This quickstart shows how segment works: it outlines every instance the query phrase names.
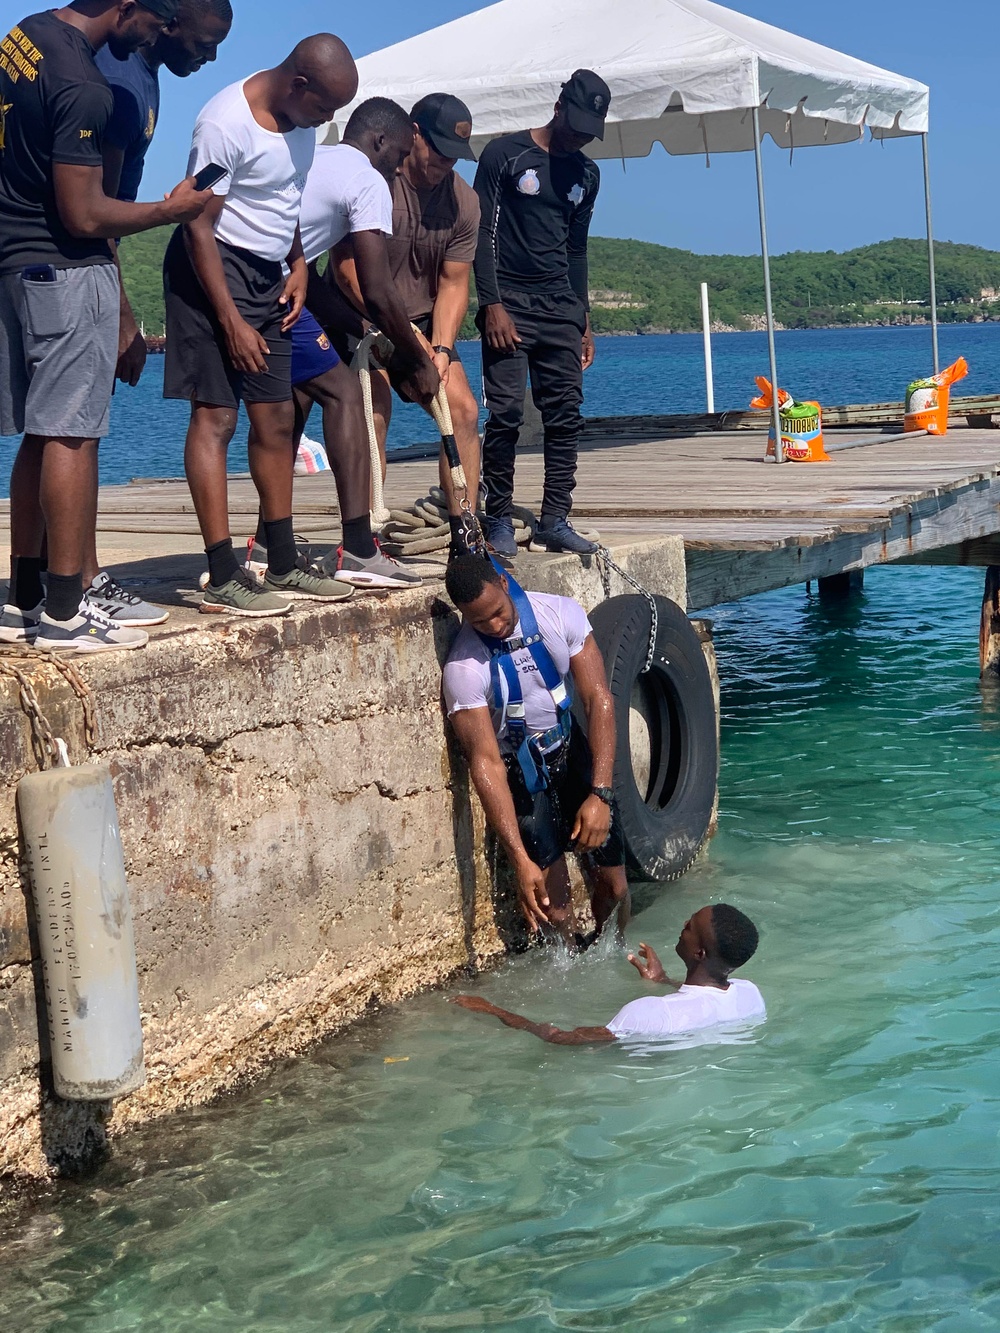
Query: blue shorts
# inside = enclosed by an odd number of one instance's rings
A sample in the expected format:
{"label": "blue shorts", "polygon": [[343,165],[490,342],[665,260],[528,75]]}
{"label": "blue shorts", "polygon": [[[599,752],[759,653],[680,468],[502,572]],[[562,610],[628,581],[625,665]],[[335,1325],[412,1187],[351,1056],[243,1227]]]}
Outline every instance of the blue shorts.
{"label": "blue shorts", "polygon": [[340,363],[340,357],[316,320],[307,309],[303,310],[298,320],[291,330],[292,351],[291,356],[291,384],[295,386],[319,377]]}

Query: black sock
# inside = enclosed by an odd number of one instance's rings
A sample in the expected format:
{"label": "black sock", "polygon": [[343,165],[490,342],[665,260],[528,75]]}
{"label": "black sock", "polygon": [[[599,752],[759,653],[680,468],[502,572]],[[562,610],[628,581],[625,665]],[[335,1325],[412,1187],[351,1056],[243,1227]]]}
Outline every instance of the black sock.
{"label": "black sock", "polygon": [[265,539],[268,555],[268,565],[269,571],[279,577],[288,574],[296,567],[297,555],[294,536],[293,520],[291,516],[283,519],[271,521],[264,521]]}
{"label": "black sock", "polygon": [[376,553],[376,548],[371,529],[370,516],[365,514],[357,518],[342,520],[342,542],[345,552],[349,553],[360,559],[367,559],[373,557]]}
{"label": "black sock", "polygon": [[60,575],[49,571],[47,578],[47,589],[45,611],[49,618],[61,621],[70,620],[78,614],[83,597],[83,585],[82,572],[72,575]]}
{"label": "black sock", "polygon": [[229,582],[239,573],[239,563],[234,552],[232,538],[226,538],[206,548],[206,555],[208,560],[211,585],[218,588]]}
{"label": "black sock", "polygon": [[31,610],[43,600],[45,595],[40,576],[44,564],[40,557],[12,556],[10,563],[11,573],[8,597],[10,603],[22,610]]}
{"label": "black sock", "polygon": [[261,510],[258,511],[258,521],[254,540],[262,547],[266,548],[267,542],[265,521]]}

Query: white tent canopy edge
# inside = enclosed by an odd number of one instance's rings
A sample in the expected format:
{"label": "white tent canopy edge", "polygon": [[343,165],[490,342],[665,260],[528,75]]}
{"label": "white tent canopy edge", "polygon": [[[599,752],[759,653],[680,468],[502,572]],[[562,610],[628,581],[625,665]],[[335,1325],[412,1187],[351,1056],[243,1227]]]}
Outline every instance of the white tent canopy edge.
{"label": "white tent canopy edge", "polygon": [[773,316],[760,143],[765,134],[787,149],[857,141],[868,129],[876,139],[923,135],[934,368],[939,369],[926,141],[929,109],[928,87],[706,0],[504,0],[359,59],[359,97],[318,133],[320,142],[335,143],[355,104],[371,96],[387,96],[407,106],[429,93],[445,90],[462,98],[472,110],[476,152],[497,135],[546,123],[565,79],[577,67],[594,68],[613,92],[606,137],[587,149],[596,158],[646,157],[657,142],[672,154],[754,151],[756,163],[770,369],[776,383]]}

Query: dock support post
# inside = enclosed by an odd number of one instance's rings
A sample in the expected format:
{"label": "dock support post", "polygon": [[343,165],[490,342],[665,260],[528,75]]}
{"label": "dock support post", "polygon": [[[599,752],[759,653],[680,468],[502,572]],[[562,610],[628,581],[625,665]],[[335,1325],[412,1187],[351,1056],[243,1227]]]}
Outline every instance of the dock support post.
{"label": "dock support post", "polygon": [[714,414],[715,410],[713,365],[712,357],[710,314],[708,288],[708,283],[702,282],[700,286],[706,389],[706,409],[708,414]]}
{"label": "dock support post", "polygon": [[982,606],[979,645],[981,676],[995,682],[1000,682],[1000,565],[987,566]]}
{"label": "dock support post", "polygon": [[921,135],[923,166],[928,257],[933,365],[933,371],[936,375],[940,369],[936,288],[936,275],[932,217],[929,163],[927,136],[926,132]]}
{"label": "dock support post", "polygon": [[774,322],[763,175],[759,106],[753,106],[752,118],[762,256],[769,367],[769,372],[772,385],[772,422],[775,435],[775,463],[784,462],[780,414],[779,391],[776,362]]}
{"label": "dock support post", "polygon": [[827,602],[844,600],[862,591],[864,584],[864,569],[858,569],[824,577],[818,578],[818,588],[820,600]]}

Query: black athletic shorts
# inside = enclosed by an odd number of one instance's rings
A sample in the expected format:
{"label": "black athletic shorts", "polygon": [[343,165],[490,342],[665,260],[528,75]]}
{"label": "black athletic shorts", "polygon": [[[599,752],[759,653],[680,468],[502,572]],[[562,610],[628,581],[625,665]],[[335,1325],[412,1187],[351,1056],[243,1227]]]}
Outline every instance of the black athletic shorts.
{"label": "black athletic shorts", "polygon": [[227,354],[225,338],[212,307],[194,271],[184,241],[181,227],[175,230],[164,257],[164,279],[166,314],[166,343],[163,397],[235,408],[241,400],[250,403],[283,402],[291,399],[291,337],[280,329],[287,310],[279,302],[285,281],[280,263],[262,259],[245,250],[217,242],[229,291],[242,318],[262,335],[268,345],[267,370],[259,375],[236,372]]}
{"label": "black athletic shorts", "polygon": [[[549,760],[550,783],[546,788],[533,796],[527,791],[516,755],[505,755],[504,760],[522,839],[529,856],[542,869],[546,869],[567,852],[572,851],[571,836],[578,810],[592,790],[592,758],[587,740],[580,728],[574,724],[568,742],[554,759]],[[624,865],[624,847],[617,810],[613,808],[609,837],[604,846],[587,854],[596,866],[613,867]]]}

